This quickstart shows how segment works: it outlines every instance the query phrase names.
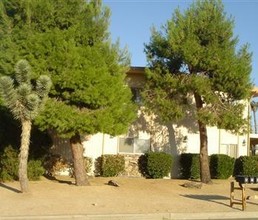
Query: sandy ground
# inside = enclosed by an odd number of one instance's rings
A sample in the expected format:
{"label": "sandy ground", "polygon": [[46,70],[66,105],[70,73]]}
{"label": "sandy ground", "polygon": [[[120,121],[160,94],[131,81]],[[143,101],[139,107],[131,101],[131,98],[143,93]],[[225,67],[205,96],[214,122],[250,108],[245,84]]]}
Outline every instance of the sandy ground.
{"label": "sandy ground", "polygon": [[[190,181],[185,180],[163,179],[154,180],[152,179],[119,177],[113,178],[104,178],[100,177],[90,178],[90,186],[77,187],[73,183],[73,179],[57,177],[57,180],[50,180],[43,177],[40,181],[30,182],[30,193],[24,194],[19,192],[20,187],[18,182],[14,182],[0,183],[0,220],[2,216],[47,215],[70,215],[93,214],[120,214],[143,213],[188,213],[211,212],[241,212],[241,205],[234,205],[233,208],[229,206],[230,180],[213,180],[213,184],[207,185],[204,184],[200,189],[183,187],[182,185]],[[247,189],[247,195],[251,195],[251,199],[247,201],[247,211],[251,212],[258,211],[258,200],[253,197],[258,191],[253,189]],[[114,180],[120,185],[118,187],[107,185],[109,180]],[[235,199],[240,199],[242,194],[238,190],[235,194]]]}

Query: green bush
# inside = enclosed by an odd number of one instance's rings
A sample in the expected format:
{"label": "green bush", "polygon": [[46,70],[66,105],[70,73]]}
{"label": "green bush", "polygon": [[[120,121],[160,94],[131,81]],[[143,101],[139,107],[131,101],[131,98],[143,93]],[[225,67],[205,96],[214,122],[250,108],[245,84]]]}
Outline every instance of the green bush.
{"label": "green bush", "polygon": [[162,152],[149,152],[145,154],[146,160],[147,170],[146,168],[147,174],[146,172],[147,176],[148,177],[156,179],[158,178],[162,178],[166,176],[171,172],[172,166],[172,156],[169,154]]}
{"label": "green bush", "polygon": [[214,154],[210,156],[210,166],[211,178],[218,179],[226,179],[233,175],[234,163],[235,159],[227,155],[221,154]]}
{"label": "green bush", "polygon": [[[17,180],[19,179],[18,174],[19,161],[18,156],[18,151],[13,148],[9,146],[5,148],[3,152],[0,156],[0,180],[3,181],[12,181]],[[28,171],[27,169],[28,175],[28,179],[31,180],[39,180],[40,176],[44,175],[44,169],[40,160],[29,160],[28,163]]]}
{"label": "green bush", "polygon": [[258,157],[256,156],[241,156],[235,160],[234,171],[234,176],[239,175],[258,175]]}
{"label": "green bush", "polygon": [[125,168],[125,159],[123,155],[102,155],[99,160],[100,174],[101,176],[108,177],[116,176],[123,172]]}
{"label": "green bush", "polygon": [[180,169],[181,177],[184,179],[199,179],[200,177],[200,163],[199,154],[185,153],[184,153],[180,155]]}
{"label": "green bush", "polygon": [[145,154],[141,155],[138,159],[138,168],[140,173],[145,177],[149,177],[148,173],[147,164],[147,154]]}
{"label": "green bush", "polygon": [[0,156],[0,181],[9,181],[18,180],[18,168],[19,164],[18,157],[18,151],[16,150],[11,146],[6,146]]}
{"label": "green bush", "polygon": [[43,167],[42,162],[43,161],[37,160],[29,160],[28,163],[28,179],[31,180],[39,180],[42,175],[44,174],[45,170]]}

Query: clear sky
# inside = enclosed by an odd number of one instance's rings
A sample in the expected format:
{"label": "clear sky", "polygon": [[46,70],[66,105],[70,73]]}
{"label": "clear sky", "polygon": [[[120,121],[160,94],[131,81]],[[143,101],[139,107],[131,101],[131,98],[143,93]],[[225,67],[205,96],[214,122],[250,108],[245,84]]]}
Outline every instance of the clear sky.
{"label": "clear sky", "polygon": [[[153,25],[158,29],[170,19],[175,9],[178,7],[182,10],[186,9],[193,1],[189,0],[103,0],[103,4],[111,8],[110,29],[111,36],[113,41],[120,40],[120,44],[123,49],[126,45],[131,55],[131,66],[146,66],[146,56],[144,52],[144,43],[148,43],[151,35],[150,29]],[[249,43],[252,54],[253,52],[251,81],[258,87],[258,0],[223,0],[226,14],[233,17],[235,21],[235,29],[234,31],[235,35],[239,37],[239,45],[243,45],[245,43]]]}

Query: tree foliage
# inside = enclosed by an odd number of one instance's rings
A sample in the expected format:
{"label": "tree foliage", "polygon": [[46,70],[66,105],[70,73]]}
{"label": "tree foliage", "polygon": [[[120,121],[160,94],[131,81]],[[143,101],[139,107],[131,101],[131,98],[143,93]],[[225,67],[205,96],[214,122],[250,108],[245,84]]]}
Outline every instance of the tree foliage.
{"label": "tree foliage", "polygon": [[[243,103],[235,101],[248,98],[250,94],[250,86],[251,56],[247,49],[247,45],[242,46],[238,52],[236,49],[238,40],[233,35],[233,20],[226,17],[223,11],[223,4],[219,1],[197,1],[189,9],[182,13],[177,9],[172,18],[163,28],[163,32],[153,29],[151,41],[146,47],[146,52],[149,59],[150,69],[148,77],[149,77],[150,88],[157,87],[154,91],[147,90],[146,95],[150,94],[150,98],[145,100],[150,104],[159,112],[160,109],[167,110],[164,115],[164,119],[168,120],[176,118],[181,118],[186,111],[183,109],[188,107],[189,99],[186,99],[187,95],[196,93],[202,96],[202,100],[205,105],[197,114],[197,118],[209,125],[216,125],[223,128],[236,129],[240,128],[243,124],[242,115]],[[236,119],[231,121],[233,115]],[[177,111],[168,111],[172,109]]]}
{"label": "tree foliage", "polygon": [[[126,51],[119,49],[119,44],[111,44],[108,29],[110,10],[102,6],[101,1],[93,1],[75,0],[69,1],[55,0],[41,0],[21,1],[15,0],[7,1],[3,0],[1,8],[1,18],[6,31],[0,32],[3,37],[1,41],[8,46],[2,46],[3,52],[0,58],[0,68],[6,76],[10,71],[9,63],[14,63],[20,56],[29,60],[34,69],[35,75],[39,75],[43,72],[51,76],[53,87],[50,93],[51,98],[47,104],[46,112],[37,119],[37,123],[44,129],[51,128],[55,129],[61,134],[70,137],[77,132],[95,133],[101,131],[112,134],[122,133],[134,117],[134,107],[131,102],[131,91],[124,83],[125,73],[128,69],[129,59]],[[13,55],[2,58],[4,53]]]}
{"label": "tree foliage", "polygon": [[126,72],[129,67],[129,57],[127,51],[119,48],[119,43],[112,44],[108,30],[110,10],[102,5],[101,0],[71,0],[67,1],[59,0],[1,0],[0,5],[0,48],[2,52],[0,56],[0,72],[5,75],[9,74],[11,70],[10,66],[21,58],[27,59],[34,68],[34,78],[44,72],[51,77],[53,84],[45,110],[35,120],[41,129],[51,129],[56,130],[58,134],[71,139],[71,143],[81,145],[79,138],[81,134],[94,134],[98,132],[108,133],[113,135],[125,132],[136,115],[135,107],[131,100],[132,95],[129,87],[125,85]]}
{"label": "tree foliage", "polygon": [[[144,94],[145,100],[145,104],[165,121],[180,119],[190,112],[191,112],[195,103],[195,112],[194,116],[198,123],[200,132],[200,150],[207,148],[207,134],[206,125],[216,126],[237,132],[244,129],[247,124],[247,119],[243,117],[243,112],[245,105],[241,100],[247,99],[250,95],[251,85],[250,81],[251,63],[251,55],[248,51],[248,45],[239,46],[237,37],[233,35],[234,22],[232,18],[227,16],[224,10],[223,4],[220,0],[216,1],[207,0],[201,1],[199,0],[192,3],[188,9],[182,12],[178,8],[173,14],[172,18],[159,31],[153,28],[150,42],[145,45],[145,50],[148,60],[150,69],[147,72],[148,82]],[[208,158],[206,149],[205,156],[207,172],[208,176]]]}

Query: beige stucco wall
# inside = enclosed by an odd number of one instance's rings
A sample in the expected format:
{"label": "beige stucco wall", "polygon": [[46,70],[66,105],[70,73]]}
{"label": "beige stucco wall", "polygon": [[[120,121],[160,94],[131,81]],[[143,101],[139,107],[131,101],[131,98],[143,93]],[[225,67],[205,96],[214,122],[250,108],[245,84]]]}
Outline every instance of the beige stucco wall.
{"label": "beige stucco wall", "polygon": [[[141,108],[138,113],[138,120],[134,123],[132,125],[124,136],[136,136],[143,139],[150,139],[151,146],[151,150],[156,151],[163,151],[169,153],[175,157],[175,165],[178,166],[178,156],[182,153],[199,153],[200,144],[198,127],[196,122],[191,117],[187,117],[177,123],[173,122],[165,124],[160,123],[157,117],[153,115],[147,117],[143,112]],[[242,135],[236,134],[214,127],[207,127],[208,137],[208,154],[228,153],[226,149],[230,145],[234,145],[235,149],[235,157],[248,154],[248,134]],[[82,137],[82,142],[85,149],[84,155],[93,159],[92,175],[94,172],[94,161],[100,156],[104,154],[118,154],[119,137],[114,137],[107,134],[98,133],[94,135]],[[127,77],[127,82],[130,87],[142,87],[145,81],[144,68],[139,68],[137,67],[130,70]],[[68,158],[71,159],[71,153],[68,141],[64,139],[54,140],[53,151],[56,152],[60,152]],[[243,102],[247,105],[244,113],[244,117],[248,117],[249,102],[247,100]],[[189,102],[192,101],[193,109],[192,107],[193,112],[195,107],[193,97],[189,95]],[[245,139],[245,145],[242,144]]]}

